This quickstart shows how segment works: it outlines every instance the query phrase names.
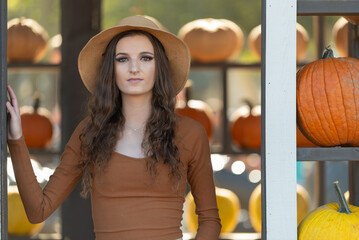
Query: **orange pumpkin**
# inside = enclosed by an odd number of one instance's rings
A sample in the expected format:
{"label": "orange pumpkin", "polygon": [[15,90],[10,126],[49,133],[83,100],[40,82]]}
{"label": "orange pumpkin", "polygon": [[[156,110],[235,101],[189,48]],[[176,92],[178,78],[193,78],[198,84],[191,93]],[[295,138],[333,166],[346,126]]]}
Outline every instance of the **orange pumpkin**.
{"label": "orange pumpkin", "polygon": [[178,35],[188,46],[193,60],[204,62],[215,62],[231,60],[238,56],[243,47],[244,41],[243,33],[240,27],[232,21],[225,19],[219,19],[208,18],[204,19],[199,19],[185,24],[179,31]]}
{"label": "orange pumpkin", "polygon": [[359,60],[350,57],[340,58],[334,58],[333,53],[331,49],[327,49],[324,54],[322,59],[313,62],[304,66],[297,74],[297,118],[298,126],[303,134],[314,143],[320,146],[359,146],[359,121],[358,117],[359,107],[358,101],[359,97],[359,85],[358,81],[359,71]]}
{"label": "orange pumpkin", "polygon": [[43,148],[47,146],[50,142],[52,138],[53,131],[53,127],[51,121],[51,113],[47,109],[39,107],[40,101],[38,96],[36,96],[35,99],[34,107],[26,106],[20,108],[22,127],[23,134],[26,144],[30,148]]}
{"label": "orange pumpkin", "polygon": [[254,107],[247,102],[248,105],[238,108],[232,115],[230,120],[231,122],[230,126],[231,130],[230,130],[233,143],[237,146],[243,148],[260,149],[261,145],[261,108],[259,105]]}
{"label": "orange pumpkin", "polygon": [[200,123],[204,128],[205,129],[210,142],[212,141],[213,137],[213,126],[212,121],[213,117],[213,113],[209,105],[203,101],[199,100],[189,100],[187,103],[183,101],[179,101],[176,107],[176,113],[179,115],[188,117]]}
{"label": "orange pumpkin", "polygon": [[42,59],[46,53],[48,37],[47,33],[43,27],[33,19],[21,18],[16,18],[9,21],[7,25],[7,38],[8,36],[7,45],[7,58],[9,62],[36,62]]}
{"label": "orange pumpkin", "polygon": [[332,32],[333,37],[335,44],[336,49],[340,57],[347,57],[348,55],[348,22],[344,17],[340,17],[336,22],[333,27]]}
{"label": "orange pumpkin", "polygon": [[[250,105],[242,107],[238,109],[232,114],[231,121],[231,130],[232,140],[236,146],[245,148],[260,149],[261,145],[261,111],[260,106],[255,106],[254,108],[248,103]],[[317,146],[306,138],[297,127],[296,129],[297,139],[297,147],[315,147]]]}
{"label": "orange pumpkin", "polygon": [[[299,61],[303,60],[306,56],[309,43],[309,36],[306,30],[301,24],[297,23],[296,27],[297,33],[297,56],[296,54],[297,61]],[[248,37],[248,44],[251,51],[251,52],[259,58],[261,58],[261,25],[259,25],[254,28],[251,31]]]}
{"label": "orange pumpkin", "polygon": [[353,24],[359,25],[359,16],[344,16],[347,20]]}
{"label": "orange pumpkin", "polygon": [[297,134],[297,146],[300,147],[317,147],[317,145],[316,145],[307,139],[301,132],[297,126],[296,130]]}

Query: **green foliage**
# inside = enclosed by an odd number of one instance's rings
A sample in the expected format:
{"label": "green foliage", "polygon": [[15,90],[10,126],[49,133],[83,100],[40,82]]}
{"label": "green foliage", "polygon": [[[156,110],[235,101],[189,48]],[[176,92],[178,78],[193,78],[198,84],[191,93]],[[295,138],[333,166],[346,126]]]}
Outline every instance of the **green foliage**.
{"label": "green foliage", "polygon": [[14,18],[18,18],[22,17],[31,18],[37,21],[41,25],[45,28],[49,35],[50,38],[60,32],[60,0],[8,0],[8,8],[7,19],[10,20]]}
{"label": "green foliage", "polygon": [[115,0],[103,0],[102,17],[102,24],[103,28],[107,28],[116,24],[119,19],[127,16],[139,14],[152,16],[158,20],[170,31],[175,34],[185,24],[196,19],[203,18],[223,18],[231,20],[240,26],[246,36],[251,29],[260,23],[261,19],[261,0],[220,0],[203,0],[199,1],[187,0],[124,0],[119,1]]}

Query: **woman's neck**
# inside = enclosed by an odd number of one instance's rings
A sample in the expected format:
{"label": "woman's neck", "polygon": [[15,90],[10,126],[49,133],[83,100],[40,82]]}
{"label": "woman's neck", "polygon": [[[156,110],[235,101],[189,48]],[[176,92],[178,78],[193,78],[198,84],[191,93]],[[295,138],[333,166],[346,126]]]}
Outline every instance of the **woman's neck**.
{"label": "woman's neck", "polygon": [[131,96],[123,96],[122,99],[122,108],[123,114],[126,120],[125,126],[126,125],[131,128],[137,128],[144,127],[151,113],[151,98],[147,97]]}

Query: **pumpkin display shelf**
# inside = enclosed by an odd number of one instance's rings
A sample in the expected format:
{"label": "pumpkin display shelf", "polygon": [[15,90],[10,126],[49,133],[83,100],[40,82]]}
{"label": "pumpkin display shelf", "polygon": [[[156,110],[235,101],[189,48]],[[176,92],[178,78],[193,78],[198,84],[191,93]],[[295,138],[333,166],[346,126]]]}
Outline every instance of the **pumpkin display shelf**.
{"label": "pumpkin display shelf", "polygon": [[8,71],[12,73],[22,72],[26,71],[27,72],[33,73],[31,72],[44,72],[42,71],[51,72],[56,72],[56,73],[60,71],[60,64],[39,63],[8,63],[7,68],[8,66]]}

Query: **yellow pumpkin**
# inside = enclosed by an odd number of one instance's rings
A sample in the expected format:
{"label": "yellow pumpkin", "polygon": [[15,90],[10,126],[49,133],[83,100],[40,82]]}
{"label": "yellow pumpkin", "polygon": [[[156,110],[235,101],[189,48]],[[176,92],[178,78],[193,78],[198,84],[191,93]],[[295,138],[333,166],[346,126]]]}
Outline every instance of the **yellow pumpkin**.
{"label": "yellow pumpkin", "polygon": [[[261,232],[261,184],[259,184],[253,191],[250,197],[249,204],[249,212],[250,220],[255,231],[257,232]],[[309,195],[306,189],[302,186],[298,184],[297,185],[297,223],[299,224],[301,220],[305,217],[309,210],[309,206],[310,202]]]}
{"label": "yellow pumpkin", "polygon": [[340,57],[347,57],[348,55],[348,22],[344,17],[340,17],[335,23],[332,30],[333,40],[334,40],[336,49]]}
{"label": "yellow pumpkin", "polygon": [[[219,211],[219,216],[221,220],[222,227],[221,232],[226,233],[232,232],[235,228],[237,224],[238,218],[240,211],[240,202],[236,194],[231,191],[227,189],[221,188],[216,187],[215,192],[216,190],[216,198]],[[198,227],[198,217],[195,211],[196,206],[195,205],[194,199],[190,191],[186,196],[185,207],[185,213],[186,225],[189,231],[196,232]]]}
{"label": "yellow pumpkin", "polygon": [[330,203],[313,210],[304,218],[298,227],[298,240],[323,240],[321,239],[330,240],[355,240],[359,239],[359,207],[348,205],[339,187],[338,182],[334,182],[335,189],[338,197],[338,203]]}
{"label": "yellow pumpkin", "polygon": [[18,191],[17,186],[8,186],[8,234],[11,235],[29,235],[29,236],[37,234],[43,228],[44,222],[36,224],[32,224],[29,222],[22,202]]}
{"label": "yellow pumpkin", "polygon": [[47,47],[48,35],[45,29],[38,23],[35,20],[26,18],[16,18],[9,21],[7,25],[7,39],[8,37],[7,46],[7,58],[9,62],[36,62],[42,59],[46,53]]}
{"label": "yellow pumpkin", "polygon": [[205,19],[200,19],[187,23],[179,30],[178,35],[188,46],[193,60],[204,62],[217,62],[231,60],[238,56],[244,45],[244,36],[240,27],[235,23],[226,19],[219,19],[207,18]]}
{"label": "yellow pumpkin", "polygon": [[[308,33],[304,27],[300,24],[298,23],[296,24],[297,38],[297,53],[296,57],[297,61],[299,61],[303,60],[306,56],[309,43],[309,37]],[[261,58],[261,25],[258,25],[252,29],[248,37],[248,44],[250,49],[253,54],[259,58]]]}

